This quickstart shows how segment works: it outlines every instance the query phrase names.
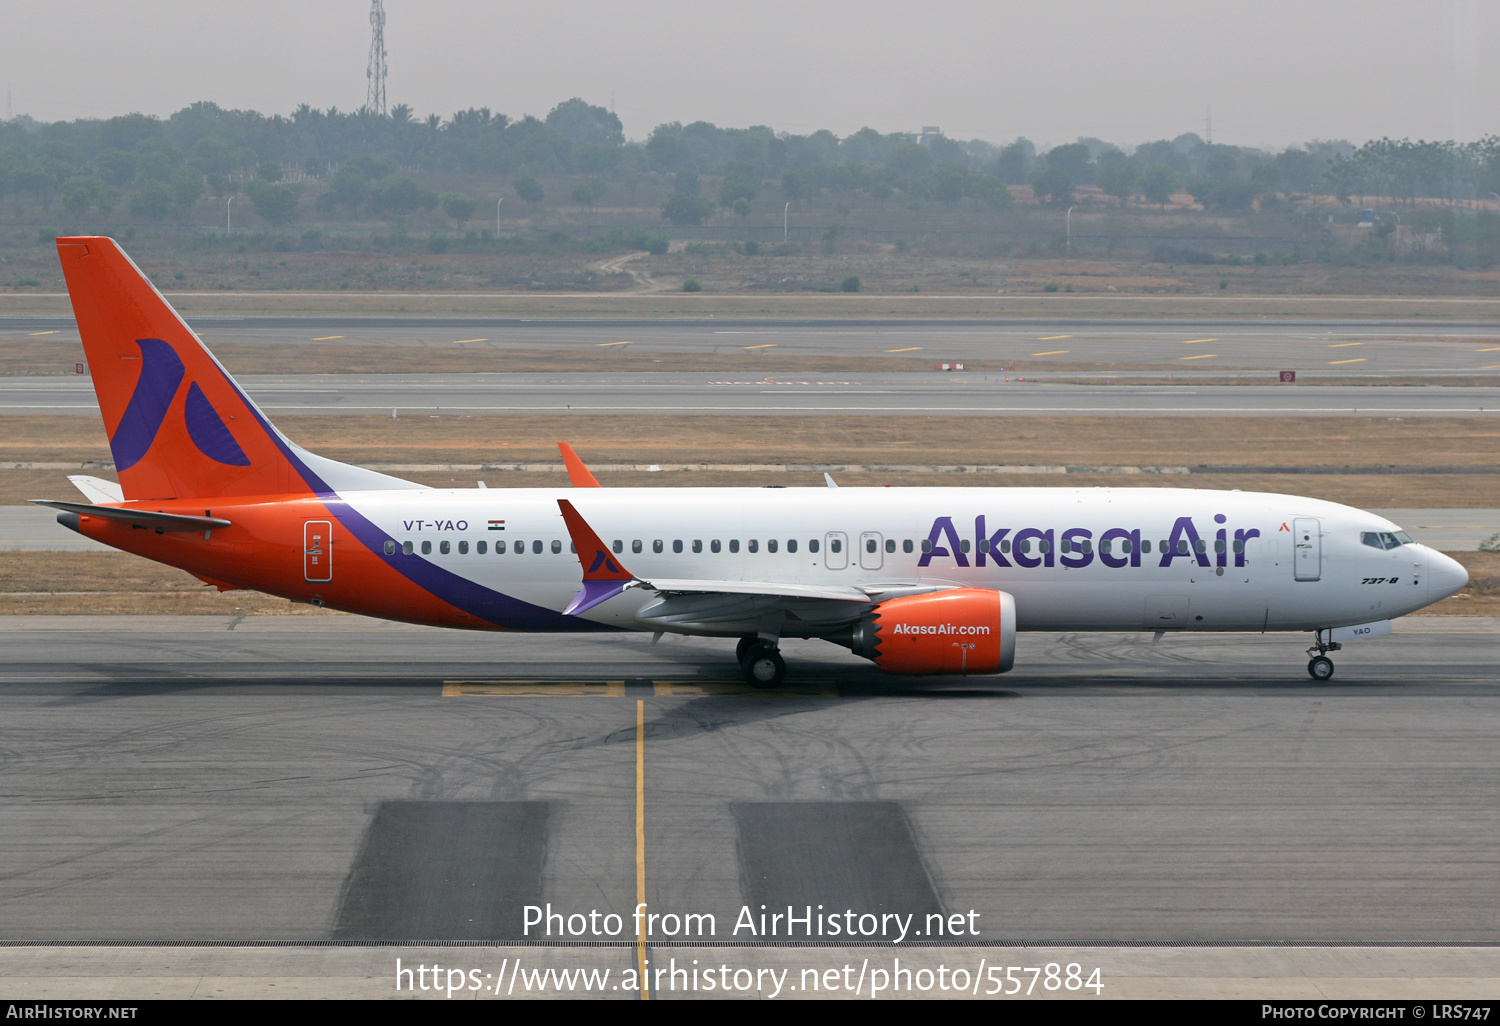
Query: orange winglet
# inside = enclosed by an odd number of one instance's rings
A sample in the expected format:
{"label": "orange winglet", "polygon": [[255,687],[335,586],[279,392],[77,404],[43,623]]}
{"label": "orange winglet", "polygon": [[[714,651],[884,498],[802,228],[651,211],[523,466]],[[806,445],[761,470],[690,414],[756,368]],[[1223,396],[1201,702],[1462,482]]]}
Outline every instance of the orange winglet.
{"label": "orange winglet", "polygon": [[622,564],[617,555],[609,550],[568,500],[557,500],[583,571],[582,587],[564,611],[565,615],[578,615],[622,593],[635,578]]}
{"label": "orange winglet", "polygon": [[559,441],[558,446],[564,461],[572,486],[578,488],[597,488],[602,487],[568,443]]}

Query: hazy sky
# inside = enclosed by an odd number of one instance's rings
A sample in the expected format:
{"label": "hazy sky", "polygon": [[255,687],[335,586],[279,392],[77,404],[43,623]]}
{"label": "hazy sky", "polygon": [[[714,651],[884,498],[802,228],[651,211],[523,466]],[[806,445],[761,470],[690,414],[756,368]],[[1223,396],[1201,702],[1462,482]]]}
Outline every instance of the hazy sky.
{"label": "hazy sky", "polygon": [[[949,136],[1004,141],[1023,134],[1044,145],[1093,135],[1126,145],[1203,129],[1211,106],[1215,142],[1280,146],[1313,138],[1472,138],[1500,131],[1500,4],[1478,0],[1048,0],[630,0],[387,0],[388,100],[443,115],[470,105],[539,116],[570,95],[617,109],[629,137],[642,140],[658,122],[703,120],[727,126],[761,124],[797,134],[827,127],[844,136],[867,124],[885,132],[938,124]],[[199,99],[266,112],[289,112],[301,103],[352,110],[365,102],[369,0],[0,0],[0,89],[10,89],[12,111],[46,121],[138,112],[165,115]]]}

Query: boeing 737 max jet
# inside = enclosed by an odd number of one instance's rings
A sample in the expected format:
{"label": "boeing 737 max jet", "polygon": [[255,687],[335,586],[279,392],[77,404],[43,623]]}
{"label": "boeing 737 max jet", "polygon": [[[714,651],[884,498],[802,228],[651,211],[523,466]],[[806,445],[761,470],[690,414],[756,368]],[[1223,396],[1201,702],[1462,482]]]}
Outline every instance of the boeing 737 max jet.
{"label": "boeing 737 max jet", "polygon": [[65,525],[99,542],[186,570],[222,590],[245,588],[364,615],[454,628],[527,632],[648,631],[739,638],[738,659],[749,682],[770,687],[784,679],[781,637],[821,638],[846,647],[890,673],[991,674],[1012,668],[1016,631],[1315,631],[1308,669],[1316,680],[1333,675],[1328,653],[1347,640],[1389,633],[1391,620],[1455,593],[1468,582],[1461,564],[1410,539],[1396,524],[1358,509],[1291,495],[1160,488],[602,488],[564,446],[574,489],[435,489],[311,454],[280,433],[111,238],[75,237],[56,240],[120,483],[75,478],[89,502],[48,501]]}

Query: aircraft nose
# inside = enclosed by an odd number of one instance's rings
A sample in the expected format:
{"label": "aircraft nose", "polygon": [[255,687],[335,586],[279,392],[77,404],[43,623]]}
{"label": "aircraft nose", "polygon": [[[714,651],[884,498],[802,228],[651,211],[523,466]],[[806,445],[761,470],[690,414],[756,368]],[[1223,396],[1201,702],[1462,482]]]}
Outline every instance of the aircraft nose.
{"label": "aircraft nose", "polygon": [[1447,555],[1433,551],[1428,558],[1428,567],[1429,601],[1434,602],[1455,594],[1469,584],[1469,574],[1464,566]]}

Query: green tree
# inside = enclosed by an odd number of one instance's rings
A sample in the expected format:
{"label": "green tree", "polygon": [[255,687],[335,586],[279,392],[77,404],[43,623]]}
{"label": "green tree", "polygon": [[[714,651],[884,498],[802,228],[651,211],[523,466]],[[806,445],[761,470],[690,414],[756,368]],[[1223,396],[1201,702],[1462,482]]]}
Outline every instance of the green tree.
{"label": "green tree", "polygon": [[203,196],[205,181],[202,171],[193,166],[183,165],[175,169],[172,174],[171,182],[178,209],[185,211],[191,209]]}
{"label": "green tree", "polygon": [[76,175],[66,180],[61,187],[60,200],[64,208],[76,219],[81,219],[90,208],[98,205],[108,187],[97,177],[92,175]]}
{"label": "green tree", "polygon": [[319,209],[329,212],[341,208],[353,213],[362,207],[369,201],[371,194],[371,186],[365,173],[354,165],[345,165],[336,172],[330,182],[328,190],[318,198]]}
{"label": "green tree", "polygon": [[175,195],[170,185],[165,182],[151,179],[142,185],[131,202],[130,210],[133,215],[146,217],[154,221],[161,221],[170,215],[175,205]]}
{"label": "green tree", "polygon": [[1155,164],[1145,170],[1141,175],[1138,185],[1141,194],[1150,202],[1157,203],[1163,209],[1180,187],[1180,183],[1176,172],[1163,164]]}
{"label": "green tree", "polygon": [[1033,189],[1038,198],[1054,206],[1065,206],[1073,201],[1075,184],[1073,179],[1063,170],[1049,162],[1048,166],[1034,173],[1031,179]]}
{"label": "green tree", "polygon": [[282,166],[278,163],[273,161],[264,161],[257,166],[256,173],[257,178],[263,181],[273,183],[281,181],[284,175]]}
{"label": "green tree", "polygon": [[954,202],[963,197],[967,191],[968,181],[968,172],[961,168],[945,164],[934,171],[932,177],[932,191],[935,198],[945,202]]}
{"label": "green tree", "polygon": [[612,112],[602,107],[591,105],[576,97],[557,105],[546,117],[545,122],[547,126],[577,145],[589,147],[621,147],[624,142],[623,126],[619,118]]}
{"label": "green tree", "polygon": [[597,179],[590,179],[575,186],[571,194],[573,200],[580,205],[592,209],[594,205],[607,191],[607,186],[604,182]]}
{"label": "green tree", "polygon": [[455,192],[444,193],[441,200],[444,213],[458,224],[460,228],[473,217],[478,205],[476,200]]}
{"label": "green tree", "polygon": [[1123,206],[1134,193],[1139,177],[1136,168],[1122,152],[1116,149],[1110,149],[1101,154],[1096,163],[1096,181],[1103,191],[1118,198]]}
{"label": "green tree", "polygon": [[260,180],[251,183],[247,190],[256,214],[271,224],[279,227],[287,225],[298,219],[299,213],[298,208],[302,187],[294,184],[278,185]]}
{"label": "green tree", "polygon": [[680,171],[675,175],[673,191],[663,206],[663,218],[680,225],[693,224],[700,224],[714,211],[714,203],[700,195],[701,187],[697,174],[689,171]]}
{"label": "green tree", "polygon": [[525,201],[535,207],[542,203],[545,197],[545,189],[537,179],[528,176],[515,179],[513,185],[518,196]]}
{"label": "green tree", "polygon": [[746,206],[758,196],[760,180],[752,163],[746,160],[738,160],[727,163],[718,191],[720,205],[735,207],[737,202],[743,200]]}
{"label": "green tree", "polygon": [[379,210],[399,216],[410,215],[423,206],[424,191],[418,183],[410,178],[403,178],[393,182],[384,184],[372,194],[372,205]]}

